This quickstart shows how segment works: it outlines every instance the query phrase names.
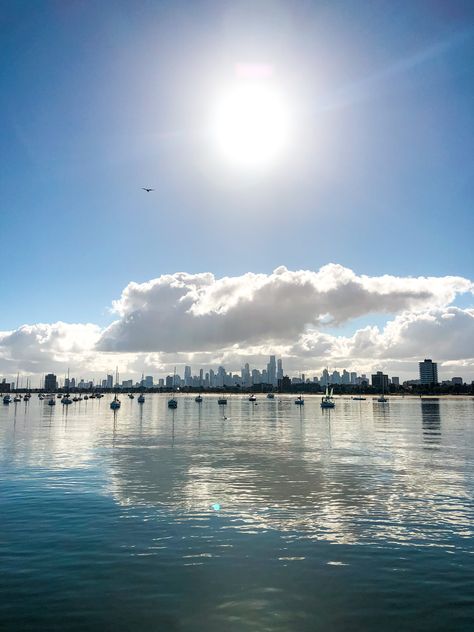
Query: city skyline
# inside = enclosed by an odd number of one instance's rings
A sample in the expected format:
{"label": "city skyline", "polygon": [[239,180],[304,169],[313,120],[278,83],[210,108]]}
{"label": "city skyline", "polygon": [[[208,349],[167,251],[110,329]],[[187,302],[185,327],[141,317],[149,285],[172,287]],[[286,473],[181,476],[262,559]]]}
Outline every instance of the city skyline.
{"label": "city skyline", "polygon": [[180,375],[181,369],[177,371],[175,366],[173,373],[160,376],[143,374],[138,381],[119,374],[118,369],[108,372],[105,378],[91,379],[78,378],[70,373],[63,377],[50,373],[43,375],[38,384],[33,384],[29,376],[26,376],[26,386],[23,378],[18,375],[12,383],[0,375],[0,386],[8,384],[13,389],[37,388],[52,391],[60,388],[85,390],[95,388],[109,389],[164,388],[187,387],[208,389],[237,386],[245,388],[249,388],[260,385],[275,388],[280,387],[285,380],[289,380],[291,384],[318,384],[322,386],[335,385],[354,386],[372,385],[382,389],[382,382],[387,389],[390,384],[395,386],[420,384],[426,386],[439,384],[446,385],[461,385],[470,383],[461,376],[452,376],[439,380],[437,363],[428,358],[418,362],[418,377],[402,381],[399,376],[390,376],[379,370],[369,375],[344,368],[329,371],[327,367],[321,370],[319,375],[309,374],[301,372],[297,375],[285,372],[282,358],[271,355],[265,368],[260,370],[247,363],[237,371],[220,366],[216,368],[201,367],[193,374],[192,366],[186,365],[182,368],[185,376]]}

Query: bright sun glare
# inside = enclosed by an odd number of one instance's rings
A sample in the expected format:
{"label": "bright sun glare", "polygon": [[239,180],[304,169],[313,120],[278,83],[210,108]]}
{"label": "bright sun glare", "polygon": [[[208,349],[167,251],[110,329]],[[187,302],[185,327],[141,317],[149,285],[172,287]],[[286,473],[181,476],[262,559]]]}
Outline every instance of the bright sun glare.
{"label": "bright sun glare", "polygon": [[228,90],[217,103],[214,118],[214,132],[218,148],[222,156],[235,166],[251,170],[266,168],[282,157],[288,140],[289,124],[287,108],[283,98],[274,88],[264,83],[242,82],[235,85]]}

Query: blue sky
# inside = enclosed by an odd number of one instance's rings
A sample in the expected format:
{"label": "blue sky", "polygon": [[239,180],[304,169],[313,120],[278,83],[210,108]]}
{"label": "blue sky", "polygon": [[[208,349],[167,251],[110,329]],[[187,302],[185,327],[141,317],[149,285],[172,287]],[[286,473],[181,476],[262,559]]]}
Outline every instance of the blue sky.
{"label": "blue sky", "polygon": [[[165,273],[210,271],[217,276],[270,271],[277,267],[316,269],[331,261],[365,275],[461,275],[472,279],[474,91],[474,7],[471,2],[151,2],[3,2],[0,23],[0,112],[3,130],[0,140],[2,306],[0,331],[35,322],[93,322],[103,326],[112,320],[107,308],[131,280],[142,282]],[[289,159],[272,172],[251,175],[214,167],[212,143],[206,131],[215,91],[231,77],[235,63],[272,63],[279,83],[291,97],[297,122]],[[152,195],[139,190],[143,186],[154,186]]]}

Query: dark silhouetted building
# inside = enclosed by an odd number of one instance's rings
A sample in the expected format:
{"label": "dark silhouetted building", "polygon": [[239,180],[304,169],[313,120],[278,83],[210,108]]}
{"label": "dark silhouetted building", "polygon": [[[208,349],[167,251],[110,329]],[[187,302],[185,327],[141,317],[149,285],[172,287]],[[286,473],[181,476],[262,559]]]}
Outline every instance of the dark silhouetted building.
{"label": "dark silhouetted building", "polygon": [[57,390],[58,385],[57,382],[57,376],[54,374],[48,374],[45,376],[44,385],[44,389],[49,392]]}
{"label": "dark silhouetted building", "polygon": [[432,361],[431,359],[426,359],[422,362],[419,362],[419,368],[420,384],[425,385],[434,385],[438,384],[438,378],[437,363]]}

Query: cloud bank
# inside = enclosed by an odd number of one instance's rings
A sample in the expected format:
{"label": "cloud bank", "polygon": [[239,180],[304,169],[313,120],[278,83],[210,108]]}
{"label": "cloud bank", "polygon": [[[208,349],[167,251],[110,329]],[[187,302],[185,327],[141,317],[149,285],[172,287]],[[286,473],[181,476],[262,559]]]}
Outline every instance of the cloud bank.
{"label": "cloud bank", "polygon": [[[16,372],[39,373],[51,370],[61,373],[68,366],[87,375],[108,370],[117,362],[123,372],[140,373],[143,368],[155,373],[167,372],[173,364],[182,362],[208,366],[222,363],[236,371],[250,357],[257,365],[269,352],[284,355],[287,368],[295,370],[317,370],[326,365],[369,371],[373,366],[402,368],[425,356],[464,370],[465,375],[474,373],[474,308],[459,308],[452,304],[459,294],[474,293],[474,284],[468,279],[456,276],[434,277],[362,276],[340,265],[329,264],[316,271],[307,270],[293,271],[280,267],[270,274],[248,273],[240,276],[217,278],[212,273],[190,274],[182,272],[158,277],[145,283],[129,283],[111,307],[116,319],[104,330],[93,324],[71,324],[63,323],[24,325],[13,331],[0,333],[0,374],[10,375]],[[383,328],[369,325],[353,331],[352,335],[337,335],[337,328],[344,325],[345,331],[354,319],[369,319],[382,314],[389,320]],[[416,374],[416,364],[410,372]]]}

